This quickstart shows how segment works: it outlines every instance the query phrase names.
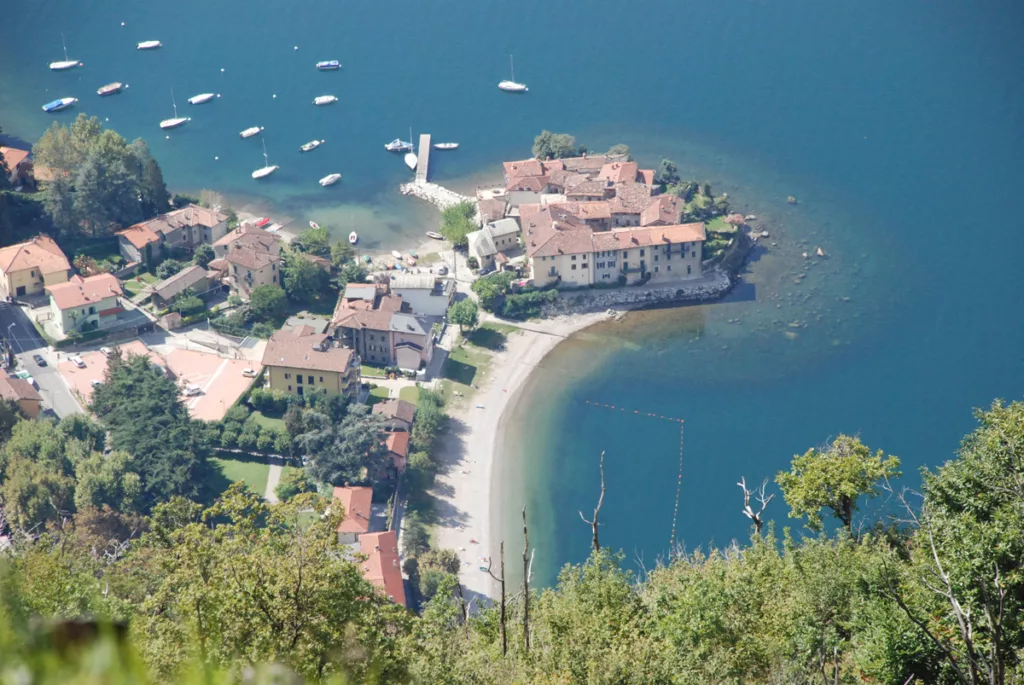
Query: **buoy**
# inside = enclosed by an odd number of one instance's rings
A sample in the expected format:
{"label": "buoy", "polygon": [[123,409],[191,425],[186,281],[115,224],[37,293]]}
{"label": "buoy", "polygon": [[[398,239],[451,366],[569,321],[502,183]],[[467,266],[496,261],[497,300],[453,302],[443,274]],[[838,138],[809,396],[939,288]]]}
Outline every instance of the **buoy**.
{"label": "buoy", "polygon": [[221,94],[217,94],[216,96],[218,99],[221,98]]}
{"label": "buoy", "polygon": [[125,26],[125,22],[122,21],[121,24],[122,28],[123,27]]}
{"label": "buoy", "polygon": [[277,97],[277,95],[275,94],[272,95],[273,99],[276,99]]}
{"label": "buoy", "polygon": [[219,70],[223,73],[226,71],[224,70],[226,69],[222,68]]}
{"label": "buoy", "polygon": [[215,156],[215,161],[219,161],[219,156]]}
{"label": "buoy", "polygon": [[109,117],[107,117],[106,116],[105,121],[109,121]]}
{"label": "buoy", "polygon": [[165,139],[169,139],[168,140],[171,138],[169,137],[171,136],[167,135],[166,134]]}
{"label": "buoy", "polygon": [[294,46],[294,50],[296,50],[296,51],[300,48],[297,46],[298,45]]}

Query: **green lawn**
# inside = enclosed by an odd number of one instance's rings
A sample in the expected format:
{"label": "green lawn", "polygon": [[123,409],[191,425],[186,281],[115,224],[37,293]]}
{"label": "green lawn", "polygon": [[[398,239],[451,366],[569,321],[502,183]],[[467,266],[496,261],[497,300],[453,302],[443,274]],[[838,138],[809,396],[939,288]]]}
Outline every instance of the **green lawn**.
{"label": "green lawn", "polygon": [[272,416],[268,416],[257,410],[254,410],[249,417],[263,428],[267,428],[275,430],[286,431],[286,426],[283,418]]}
{"label": "green lawn", "polygon": [[157,282],[158,280],[154,275],[147,272],[143,272],[137,276],[142,282],[137,281],[134,277],[126,279],[123,283],[123,289],[134,297],[136,295],[147,285]]}
{"label": "green lawn", "polygon": [[269,471],[269,465],[253,461],[243,461],[231,459],[211,458],[214,463],[219,466],[224,477],[233,482],[244,481],[250,490],[262,497],[265,493]]}
{"label": "green lawn", "polygon": [[456,345],[442,367],[442,377],[449,382],[442,384],[442,390],[446,403],[451,401],[456,391],[461,392],[463,397],[470,397],[474,391],[471,386],[481,382],[490,365],[490,354],[485,348],[466,343],[461,345]]}
{"label": "green lawn", "polygon": [[371,388],[367,402],[371,407],[375,404],[389,399],[390,395],[389,388],[382,387]]}
{"label": "green lawn", "polygon": [[416,386],[408,386],[400,389],[399,394],[399,399],[407,401],[416,404],[419,397],[419,388]]}
{"label": "green lawn", "polygon": [[364,363],[361,367],[361,375],[365,377],[370,377],[385,378],[383,367],[369,365]]}

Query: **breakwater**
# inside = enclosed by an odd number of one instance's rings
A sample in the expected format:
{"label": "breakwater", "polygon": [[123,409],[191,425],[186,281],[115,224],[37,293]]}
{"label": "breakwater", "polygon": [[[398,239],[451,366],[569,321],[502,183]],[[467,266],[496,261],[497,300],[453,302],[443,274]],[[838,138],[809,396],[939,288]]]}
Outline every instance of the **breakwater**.
{"label": "breakwater", "polygon": [[437,184],[428,182],[422,183],[416,182],[401,184],[398,189],[402,195],[411,195],[435,205],[441,210],[465,202],[471,202],[475,204],[475,199],[462,195]]}

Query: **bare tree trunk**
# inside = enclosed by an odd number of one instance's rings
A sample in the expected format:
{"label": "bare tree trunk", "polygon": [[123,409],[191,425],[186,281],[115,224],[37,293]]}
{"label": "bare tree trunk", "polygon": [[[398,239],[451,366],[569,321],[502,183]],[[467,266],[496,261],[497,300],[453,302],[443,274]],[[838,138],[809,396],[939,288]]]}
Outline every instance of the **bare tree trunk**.
{"label": "bare tree trunk", "polygon": [[530,595],[529,590],[529,550],[528,531],[526,519],[526,508],[525,504],[522,513],[524,532],[523,571],[524,601],[523,628],[524,650],[529,653],[530,645],[529,614]]}
{"label": "bare tree trunk", "polygon": [[505,576],[504,559],[504,543],[500,543],[500,558],[501,578],[496,577],[490,569],[488,571],[489,575],[495,580],[500,582],[500,631],[503,657],[507,655],[507,632],[506,625],[507,613]]}
{"label": "bare tree trunk", "polygon": [[594,552],[598,552],[600,549],[598,528],[599,524],[599,513],[602,506],[605,494],[604,459],[606,452],[602,451],[599,464],[601,481],[601,486],[599,499],[595,508],[592,521],[588,521],[584,516],[581,510],[579,513],[583,521],[592,527],[593,538],[592,543]]}

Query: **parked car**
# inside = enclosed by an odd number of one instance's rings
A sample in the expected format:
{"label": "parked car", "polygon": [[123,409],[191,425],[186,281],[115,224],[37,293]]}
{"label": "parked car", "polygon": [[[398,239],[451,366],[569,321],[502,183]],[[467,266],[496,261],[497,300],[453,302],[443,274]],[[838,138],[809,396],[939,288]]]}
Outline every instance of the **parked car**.
{"label": "parked car", "polygon": [[443,264],[437,267],[437,274],[443,276],[447,275],[448,273],[448,267]]}
{"label": "parked car", "polygon": [[246,368],[242,370],[242,375],[249,378],[254,378],[258,375],[257,371],[251,368]]}
{"label": "parked car", "polygon": [[77,368],[86,368],[86,364],[79,355],[75,355],[68,358]]}
{"label": "parked car", "polygon": [[184,387],[184,394],[189,397],[194,396],[201,395],[202,391],[201,387],[197,385],[191,384]]}
{"label": "parked car", "polygon": [[99,350],[102,354],[109,357],[112,352],[111,348],[107,347],[101,347]]}
{"label": "parked car", "polygon": [[45,367],[47,364],[46,360],[43,356],[39,354],[35,354],[33,357],[33,361],[39,366]]}
{"label": "parked car", "polygon": [[102,384],[102,381],[94,379],[89,382],[91,382],[91,386],[94,387],[98,386]]}

